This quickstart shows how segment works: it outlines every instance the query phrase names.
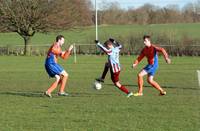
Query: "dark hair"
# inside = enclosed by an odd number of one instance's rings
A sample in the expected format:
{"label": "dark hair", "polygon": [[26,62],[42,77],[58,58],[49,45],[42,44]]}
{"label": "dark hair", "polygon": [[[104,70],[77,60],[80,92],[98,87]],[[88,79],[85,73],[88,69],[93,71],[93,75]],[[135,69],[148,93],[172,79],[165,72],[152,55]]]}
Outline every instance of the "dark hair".
{"label": "dark hair", "polygon": [[57,42],[61,39],[65,37],[62,35],[58,35],[56,38],[56,42]]}
{"label": "dark hair", "polygon": [[108,47],[109,44],[111,44],[113,43],[109,40],[108,40],[104,42],[104,46],[107,47]]}
{"label": "dark hair", "polygon": [[146,38],[150,40],[151,39],[150,35],[144,35],[143,38],[144,41]]}

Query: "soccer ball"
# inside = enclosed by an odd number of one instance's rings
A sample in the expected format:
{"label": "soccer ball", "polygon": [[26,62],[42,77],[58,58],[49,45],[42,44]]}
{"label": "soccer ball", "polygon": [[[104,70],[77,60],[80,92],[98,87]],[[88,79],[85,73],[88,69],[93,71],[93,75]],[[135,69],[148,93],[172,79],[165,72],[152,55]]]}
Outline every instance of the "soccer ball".
{"label": "soccer ball", "polygon": [[94,87],[96,90],[100,90],[102,87],[101,83],[97,81],[94,82]]}

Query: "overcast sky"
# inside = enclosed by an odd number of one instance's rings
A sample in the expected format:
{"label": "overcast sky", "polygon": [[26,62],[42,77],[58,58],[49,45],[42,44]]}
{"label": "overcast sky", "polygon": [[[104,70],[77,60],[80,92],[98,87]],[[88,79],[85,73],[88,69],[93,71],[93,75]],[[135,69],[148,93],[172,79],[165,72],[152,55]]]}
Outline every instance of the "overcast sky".
{"label": "overcast sky", "polygon": [[[172,5],[176,4],[177,5],[181,8],[182,7],[186,4],[189,3],[194,3],[198,1],[196,0],[96,0],[99,5],[103,2],[101,1],[111,2],[115,2],[115,1],[119,3],[122,8],[129,9],[127,8],[132,7],[136,8],[141,6],[145,4],[145,3],[149,3],[154,5],[157,6],[163,7],[167,5]],[[96,1],[94,0],[90,0],[94,3]]]}

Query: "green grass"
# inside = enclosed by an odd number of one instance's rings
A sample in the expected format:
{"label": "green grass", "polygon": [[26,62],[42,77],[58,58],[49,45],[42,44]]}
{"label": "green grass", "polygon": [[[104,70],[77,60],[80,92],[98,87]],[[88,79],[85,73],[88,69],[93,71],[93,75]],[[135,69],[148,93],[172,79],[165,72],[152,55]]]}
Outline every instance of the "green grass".
{"label": "green grass", "polygon": [[[160,66],[155,78],[162,86],[167,91],[167,95],[162,97],[158,96],[158,92],[145,82],[144,97],[133,97],[129,98],[115,87],[112,85],[109,72],[102,90],[97,91],[92,88],[93,79],[100,75],[106,60],[106,56],[78,56],[78,63],[74,65],[72,56],[68,61],[59,60],[59,63],[66,69],[70,76],[67,89],[71,96],[67,97],[58,97],[55,90],[52,100],[42,95],[42,94],[54,80],[49,79],[44,69],[44,57],[26,57],[4,56],[0,56],[0,82],[0,130],[3,131],[59,131],[107,131],[189,131],[198,131],[200,127],[199,121],[200,117],[200,88],[198,83],[196,70],[199,70],[200,61],[200,57],[176,57],[172,58],[172,64],[168,65],[160,58]],[[121,57],[122,71],[120,75],[121,83],[127,86],[131,91],[137,92],[137,84],[136,76],[140,69],[146,64],[145,60],[134,70],[130,68],[133,60],[137,57],[131,56]]]}
{"label": "green grass", "polygon": [[[106,39],[109,37],[113,37],[117,38],[120,37],[124,38],[124,36],[133,36],[147,34],[153,34],[153,36],[156,36],[163,33],[167,34],[171,38],[175,39],[179,39],[184,38],[186,34],[189,38],[199,38],[200,33],[199,26],[200,28],[200,23],[193,23],[191,24],[162,24],[142,25],[109,25],[99,26],[99,37],[102,41],[102,39]],[[66,38],[66,42],[69,43],[79,43],[84,44],[93,43],[93,42],[95,38],[95,28],[93,27],[86,27],[82,28],[79,28],[68,31],[60,32],[49,33],[45,34],[37,33],[32,39],[32,44],[51,44],[54,40],[56,35],[59,34],[63,34]],[[24,43],[23,39],[16,33],[0,33],[0,45],[23,45]]]}

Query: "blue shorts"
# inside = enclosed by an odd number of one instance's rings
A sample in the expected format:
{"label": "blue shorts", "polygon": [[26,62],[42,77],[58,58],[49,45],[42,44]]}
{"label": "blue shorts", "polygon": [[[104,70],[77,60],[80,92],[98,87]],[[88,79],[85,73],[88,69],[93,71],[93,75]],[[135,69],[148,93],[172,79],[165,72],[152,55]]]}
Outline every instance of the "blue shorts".
{"label": "blue shorts", "polygon": [[55,63],[47,63],[49,64],[45,64],[45,68],[47,72],[50,77],[55,77],[55,75],[60,75],[63,70],[64,72],[64,70],[59,64]]}
{"label": "blue shorts", "polygon": [[157,68],[158,70],[158,64],[155,64],[151,65],[149,64],[143,68],[148,74],[148,75],[153,76],[154,76],[154,73],[155,75]]}

